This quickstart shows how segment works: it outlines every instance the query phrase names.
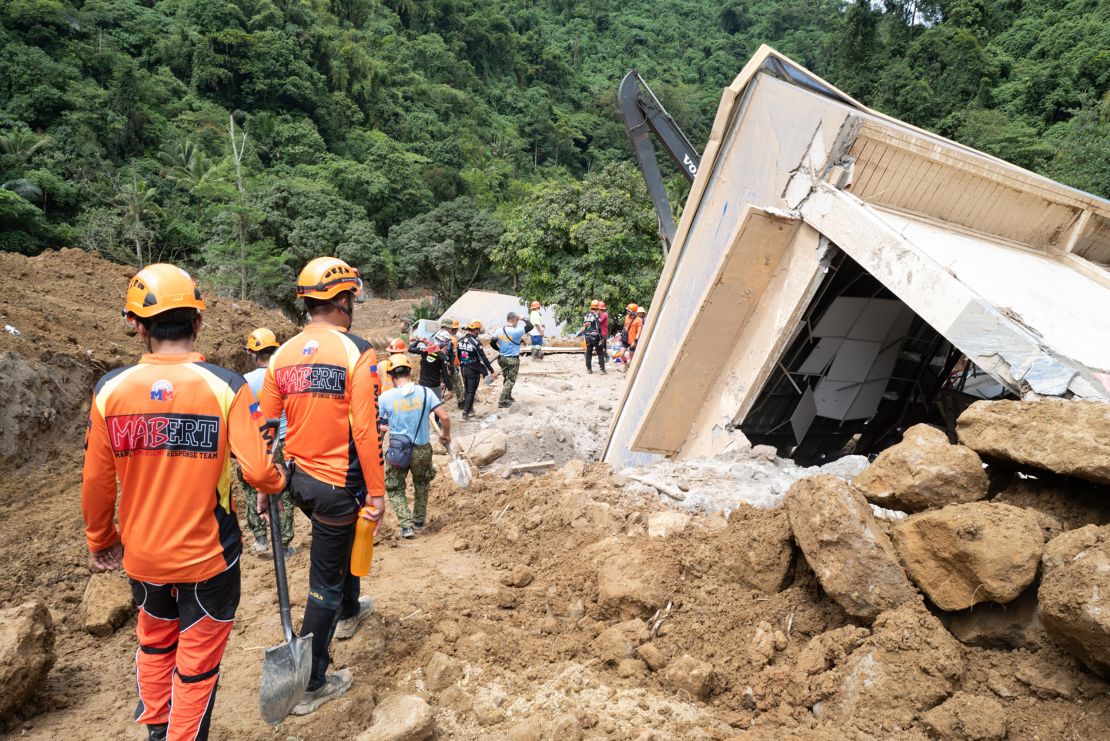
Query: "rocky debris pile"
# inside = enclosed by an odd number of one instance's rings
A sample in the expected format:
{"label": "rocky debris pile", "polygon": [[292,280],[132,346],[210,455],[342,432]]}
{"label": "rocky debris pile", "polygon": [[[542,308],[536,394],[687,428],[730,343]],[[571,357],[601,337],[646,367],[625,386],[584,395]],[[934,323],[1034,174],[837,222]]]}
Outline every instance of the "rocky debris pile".
{"label": "rocky debris pile", "polygon": [[984,502],[949,505],[917,514],[895,524],[893,528],[895,548],[910,577],[935,605],[946,611],[963,610],[981,602],[1007,603],[1013,600],[1031,584],[1036,576],[1045,537],[1033,514],[1014,506]]}
{"label": "rocky debris pile", "polygon": [[118,573],[98,573],[92,575],[88,581],[82,602],[83,628],[92,635],[99,637],[106,637],[110,635],[127,621],[135,611],[135,605],[130,587],[126,577]]}
{"label": "rocky debris pile", "polygon": [[1049,635],[1092,670],[1103,676],[1110,676],[1110,526],[1096,527],[1092,525],[1058,536],[1045,547],[1042,562],[1043,575],[1038,593],[1042,622]]}
{"label": "rocky debris pile", "polygon": [[848,456],[819,467],[802,467],[787,459],[779,458],[774,448],[764,445],[751,446],[737,441],[729,450],[717,457],[657,462],[650,465],[620,471],[619,477],[631,490],[655,493],[651,487],[630,477],[658,482],[684,493],[679,505],[689,511],[710,513],[721,512],[727,515],[743,505],[750,505],[760,509],[773,509],[781,506],[786,492],[795,481],[823,473],[849,480],[868,466],[864,456]]}
{"label": "rocky debris pile", "polygon": [[960,416],[957,429],[960,441],[980,454],[1103,484],[1110,484],[1110,404],[1094,401],[1041,399],[1033,401],[980,401],[973,404]]}
{"label": "rocky debris pile", "polygon": [[865,499],[846,482],[828,474],[797,481],[789,490],[785,503],[795,541],[826,592],[849,614],[867,621],[874,620],[881,613],[916,598],[916,594],[900,564],[888,537],[879,527]]}
{"label": "rocky debris pile", "polygon": [[927,425],[919,424],[907,429],[901,442],[880,453],[874,462],[853,479],[853,484],[872,502],[884,508],[915,512],[950,504],[976,501],[987,497],[989,482],[980,457],[970,448],[950,444],[944,432]]}
{"label": "rocky debris pile", "polygon": [[0,610],[0,719],[4,718],[30,698],[43,683],[55,660],[54,643],[54,629],[50,613],[41,602],[28,602],[21,605]]}

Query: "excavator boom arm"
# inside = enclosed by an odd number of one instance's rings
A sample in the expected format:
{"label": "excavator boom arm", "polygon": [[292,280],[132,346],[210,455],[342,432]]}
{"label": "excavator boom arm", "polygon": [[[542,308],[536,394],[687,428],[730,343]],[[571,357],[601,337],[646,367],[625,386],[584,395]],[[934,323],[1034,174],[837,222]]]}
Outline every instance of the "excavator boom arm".
{"label": "excavator boom arm", "polygon": [[660,234],[666,254],[675,235],[676,227],[650,135],[654,132],[668,156],[690,181],[694,179],[700,166],[700,155],[636,71],[632,69],[622,80],[618,90],[618,103],[641,171],[658,217]]}

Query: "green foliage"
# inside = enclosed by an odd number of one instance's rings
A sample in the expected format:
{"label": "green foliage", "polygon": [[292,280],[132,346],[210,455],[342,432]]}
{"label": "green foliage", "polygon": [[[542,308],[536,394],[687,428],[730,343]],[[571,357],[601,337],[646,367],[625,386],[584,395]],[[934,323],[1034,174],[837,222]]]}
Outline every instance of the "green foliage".
{"label": "green foliage", "polygon": [[[647,300],[660,262],[654,221],[615,108],[615,85],[630,66],[639,69],[695,144],[706,141],[721,92],[760,43],[770,43],[871,106],[1097,194],[1109,195],[1110,24],[1105,0],[883,0],[651,0],[509,3],[496,0],[149,0],[4,0],[0,13],[0,248],[32,253],[73,243],[120,260],[173,259],[202,272],[230,292],[241,260],[248,264],[249,295],[294,310],[288,284],[307,258],[336,253],[359,264],[370,285],[380,290],[417,282],[433,287],[445,302],[470,285],[521,291],[578,315],[581,302],[596,295],[614,303]],[[245,153],[235,162],[226,130],[230,113],[248,134]],[[668,175],[667,188],[677,212],[689,189],[684,178]]]}
{"label": "green foliage", "polygon": [[434,287],[438,299],[445,304],[475,285],[489,268],[489,252],[501,236],[502,226],[496,219],[479,209],[470,198],[462,197],[440,205],[434,209],[393,227],[389,234],[389,246],[397,261],[398,276],[403,283],[418,283]]}
{"label": "green foliage", "polygon": [[555,306],[560,321],[576,320],[591,299],[598,298],[613,306],[649,301],[663,261],[655,217],[637,168],[626,163],[615,163],[587,176],[582,182],[546,183],[536,187],[530,196],[509,214],[506,229],[493,256],[497,268],[517,279],[517,292]]}

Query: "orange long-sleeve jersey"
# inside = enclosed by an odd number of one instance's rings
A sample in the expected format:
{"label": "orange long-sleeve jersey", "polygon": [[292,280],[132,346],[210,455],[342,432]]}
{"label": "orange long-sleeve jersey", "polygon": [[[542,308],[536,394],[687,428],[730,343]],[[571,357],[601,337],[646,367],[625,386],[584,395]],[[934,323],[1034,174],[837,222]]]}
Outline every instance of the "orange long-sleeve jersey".
{"label": "orange long-sleeve jersey", "polygon": [[629,323],[627,331],[629,344],[634,345],[636,344],[642,331],[643,321],[640,317],[636,317]]}
{"label": "orange long-sleeve jersey", "polygon": [[298,469],[318,480],[338,487],[359,488],[365,486],[369,496],[384,496],[385,490],[381,444],[377,429],[377,400],[381,390],[376,353],[369,342],[330,325],[309,323],[303,331],[282,345],[271,358],[260,399],[262,410],[268,416],[277,417],[284,411],[287,421],[287,431],[283,453],[286,459],[294,461]]}
{"label": "orange long-sleeve jersey", "polygon": [[[116,369],[100,379],[94,390],[87,431],[83,472],[82,507],[89,550],[101,551],[123,541],[125,571],[136,580],[157,583],[199,582],[214,577],[234,563],[241,553],[241,534],[231,495],[231,452],[238,458],[245,479],[263,493],[276,493],[284,488],[284,475],[270,460],[262,433],[266,422],[245,379],[231,371],[205,362],[201,354],[145,354],[137,365]],[[119,532],[113,522],[119,478]]]}

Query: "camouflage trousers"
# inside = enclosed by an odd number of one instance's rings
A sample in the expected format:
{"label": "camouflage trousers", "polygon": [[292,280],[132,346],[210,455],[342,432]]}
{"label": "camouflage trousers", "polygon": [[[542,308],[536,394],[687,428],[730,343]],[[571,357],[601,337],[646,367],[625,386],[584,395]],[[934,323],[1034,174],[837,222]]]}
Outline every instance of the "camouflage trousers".
{"label": "camouflage trousers", "polygon": [[453,367],[451,370],[451,378],[457,404],[459,409],[463,409],[465,393],[461,375],[458,367]]}
{"label": "camouflage trousers", "polygon": [[519,373],[520,361],[520,357],[514,357],[498,356],[498,362],[502,372],[503,380],[503,387],[499,402],[504,403],[510,401],[513,388],[514,387]]}
{"label": "camouflage trousers", "polygon": [[[237,476],[244,494],[248,526],[256,538],[268,538],[270,530],[268,525],[261,517],[257,509],[257,490],[247,484],[243,477],[241,469],[236,465]],[[283,544],[288,545],[292,540],[294,533],[294,506],[291,500],[288,485],[281,495],[281,499],[284,509],[280,514],[279,521]],[[283,442],[278,442],[274,460],[280,460]]]}
{"label": "camouflage trousers", "polygon": [[[410,469],[402,469],[386,464],[385,481],[387,494],[402,529],[410,527],[415,523],[422,524],[427,521],[427,507],[431,481],[437,476],[433,463],[432,447],[430,443],[413,447]],[[407,474],[412,473],[414,494],[412,510],[409,509],[406,487]]]}

